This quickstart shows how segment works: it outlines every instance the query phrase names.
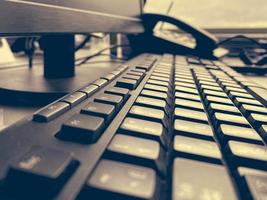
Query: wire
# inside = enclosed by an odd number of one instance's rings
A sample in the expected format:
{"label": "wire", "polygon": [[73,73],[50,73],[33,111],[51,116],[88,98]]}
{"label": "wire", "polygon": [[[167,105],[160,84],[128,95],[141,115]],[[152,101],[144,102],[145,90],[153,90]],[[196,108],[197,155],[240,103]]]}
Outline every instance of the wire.
{"label": "wire", "polygon": [[[127,47],[130,45],[112,45],[110,46],[105,48],[93,54],[86,57],[77,59],[76,61],[78,61],[79,63],[75,65],[78,66],[79,66],[86,63],[86,62],[92,58],[93,58],[100,55],[104,52],[108,50],[116,48],[128,46]],[[79,62],[80,60],[81,62]]]}
{"label": "wire", "polygon": [[224,40],[218,43],[217,46],[220,46],[226,43],[231,41],[232,40],[237,39],[241,38],[239,39],[244,39],[248,40],[262,48],[266,49],[266,47],[262,44],[256,40],[252,38],[248,37],[244,35],[238,35],[231,37]]}

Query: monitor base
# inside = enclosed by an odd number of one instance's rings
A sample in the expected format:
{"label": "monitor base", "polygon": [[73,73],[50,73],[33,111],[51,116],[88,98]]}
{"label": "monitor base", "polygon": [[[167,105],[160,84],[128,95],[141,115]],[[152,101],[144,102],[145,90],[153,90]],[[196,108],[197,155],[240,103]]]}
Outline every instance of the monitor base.
{"label": "monitor base", "polygon": [[35,66],[31,69],[27,68],[20,68],[4,70],[1,70],[0,75],[0,96],[3,98],[0,98],[0,102],[7,104],[20,105],[27,105],[34,106],[45,105],[63,96],[80,88],[89,84],[95,80],[111,71],[115,67],[90,67],[92,66],[76,67],[75,76],[70,78],[50,79],[46,79],[43,75],[43,66],[41,65],[39,66]]}

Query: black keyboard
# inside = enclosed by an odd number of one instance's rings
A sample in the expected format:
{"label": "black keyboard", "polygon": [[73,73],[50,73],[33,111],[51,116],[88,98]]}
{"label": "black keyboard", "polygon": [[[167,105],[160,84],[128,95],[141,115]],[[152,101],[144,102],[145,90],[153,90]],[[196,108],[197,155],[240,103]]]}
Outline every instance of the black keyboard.
{"label": "black keyboard", "polygon": [[30,199],[83,200],[87,199],[120,200],[147,199],[152,200],[222,200],[251,199],[260,200],[267,199],[267,90],[243,77],[221,62],[183,56],[143,54],[126,63],[107,75],[51,104],[27,118],[4,130],[0,135],[0,200]]}

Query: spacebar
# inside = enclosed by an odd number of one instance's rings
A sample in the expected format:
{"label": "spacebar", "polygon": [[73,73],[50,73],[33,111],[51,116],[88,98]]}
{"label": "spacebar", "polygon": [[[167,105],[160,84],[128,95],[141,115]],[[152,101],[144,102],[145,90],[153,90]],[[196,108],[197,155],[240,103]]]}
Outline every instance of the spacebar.
{"label": "spacebar", "polygon": [[248,88],[247,88],[257,100],[258,100],[265,106],[267,106],[267,89],[261,88],[256,87],[248,86]]}

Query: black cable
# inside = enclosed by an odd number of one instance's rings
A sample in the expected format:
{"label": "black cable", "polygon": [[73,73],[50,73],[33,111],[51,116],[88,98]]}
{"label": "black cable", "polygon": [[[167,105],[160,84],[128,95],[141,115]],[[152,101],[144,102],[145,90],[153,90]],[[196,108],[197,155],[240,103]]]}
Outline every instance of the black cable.
{"label": "black cable", "polygon": [[75,65],[78,66],[79,66],[86,63],[86,62],[92,58],[93,58],[100,55],[104,52],[108,50],[121,47],[126,47],[124,46],[128,47],[130,45],[112,45],[110,46],[105,48],[89,56],[82,58],[77,59],[76,61],[82,61],[79,63]]}
{"label": "black cable", "polygon": [[245,39],[250,41],[260,47],[264,49],[266,49],[266,47],[262,44],[256,40],[252,38],[248,37],[244,35],[237,35],[232,37],[231,37],[221,41],[216,45],[219,46],[220,46],[226,43],[231,41],[232,40],[241,38],[239,39]]}

